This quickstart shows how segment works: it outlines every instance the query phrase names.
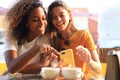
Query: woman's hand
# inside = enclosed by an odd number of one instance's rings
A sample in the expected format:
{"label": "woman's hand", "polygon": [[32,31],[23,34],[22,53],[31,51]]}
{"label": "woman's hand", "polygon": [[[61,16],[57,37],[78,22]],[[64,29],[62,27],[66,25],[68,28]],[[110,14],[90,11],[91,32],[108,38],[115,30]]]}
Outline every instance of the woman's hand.
{"label": "woman's hand", "polygon": [[[43,66],[49,66],[52,60],[52,59],[58,58],[58,56],[55,53],[54,51],[55,49],[52,47],[48,45],[44,44],[41,46],[40,47],[42,51],[42,54],[40,55],[40,62]],[[54,49],[54,50],[53,49]]]}
{"label": "woman's hand", "polygon": [[54,57],[55,55],[57,57],[60,53],[55,49],[49,45],[45,44],[44,44],[40,46],[40,49],[41,53],[45,53],[45,55],[51,55],[51,53],[54,53]]}
{"label": "woman's hand", "polygon": [[49,66],[51,61],[52,61],[53,57],[52,53],[51,55],[45,55],[43,52],[40,56],[40,63],[44,66]]}
{"label": "woman's hand", "polygon": [[87,63],[89,63],[91,59],[91,55],[88,49],[83,47],[84,46],[77,46],[76,48],[77,52],[76,53],[80,58],[81,60]]}
{"label": "woman's hand", "polygon": [[100,74],[102,69],[101,64],[99,60],[99,57],[96,50],[93,50],[90,54],[90,51],[86,48],[85,48],[82,46],[77,46],[76,49],[77,50],[76,54],[80,57],[82,61],[87,63],[88,65],[95,73]]}

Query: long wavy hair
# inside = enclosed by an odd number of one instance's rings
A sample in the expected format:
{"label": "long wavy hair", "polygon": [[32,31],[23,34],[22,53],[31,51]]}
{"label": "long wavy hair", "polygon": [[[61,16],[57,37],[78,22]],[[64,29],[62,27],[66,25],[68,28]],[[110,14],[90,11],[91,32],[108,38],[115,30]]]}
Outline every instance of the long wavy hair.
{"label": "long wavy hair", "polygon": [[[72,14],[69,7],[68,7],[66,3],[61,0],[56,0],[50,4],[48,8],[48,13],[47,17],[48,25],[50,29],[49,33],[50,31],[50,33],[52,45],[53,46],[58,50],[60,50],[60,44],[59,39],[61,38],[61,34],[53,24],[52,21],[52,15],[53,17],[52,9],[56,7],[61,7],[67,11],[69,12],[67,13],[70,13],[72,15]],[[69,22],[69,28],[72,32],[73,31],[77,30],[74,25],[72,16],[71,18],[71,20]]]}
{"label": "long wavy hair", "polygon": [[7,29],[7,37],[9,37],[8,39],[12,38],[13,39],[17,40],[18,44],[18,45],[22,45],[25,41],[29,31],[29,28],[26,26],[29,15],[31,11],[32,10],[37,7],[41,7],[44,11],[46,15],[45,7],[44,9],[43,6],[43,5],[41,1],[37,0],[18,0],[15,4],[11,6],[11,7],[6,14],[6,18],[5,19],[8,24]]}

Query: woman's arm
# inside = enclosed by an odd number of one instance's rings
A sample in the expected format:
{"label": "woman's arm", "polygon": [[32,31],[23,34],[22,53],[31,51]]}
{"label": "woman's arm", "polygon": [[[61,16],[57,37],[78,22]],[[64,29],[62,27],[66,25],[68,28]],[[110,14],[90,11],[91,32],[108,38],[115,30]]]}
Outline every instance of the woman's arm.
{"label": "woman's arm", "polygon": [[21,71],[19,72],[27,74],[28,73],[34,73],[32,74],[36,73],[40,73],[42,67],[49,66],[53,67],[57,67],[58,66],[58,62],[55,61],[58,59],[53,59],[53,56],[49,57],[48,55],[46,58],[43,58],[45,62],[41,62],[36,64],[31,64],[27,66]]}
{"label": "woman's arm", "polygon": [[25,68],[31,60],[38,52],[40,48],[39,46],[36,46],[34,47],[22,55],[18,56],[16,51],[14,50],[9,50],[4,53],[5,59],[8,69],[8,71],[9,73],[13,73],[18,72]]}
{"label": "woman's arm", "polygon": [[41,69],[43,66],[41,63],[36,63],[38,64],[32,64],[28,65],[23,69],[20,71],[18,72],[25,74],[27,74],[32,73],[30,74],[40,73]]}
{"label": "woman's arm", "polygon": [[44,48],[45,52],[46,53],[42,53],[40,56],[40,62],[35,64],[28,65],[28,64],[32,59],[39,51],[41,47],[42,46],[37,46],[33,48],[30,49],[30,50],[23,54],[19,56],[17,56],[17,52],[13,50],[9,50],[5,52],[5,58],[7,65],[9,74],[10,73],[20,72],[25,73],[36,73],[40,72],[41,67],[45,66],[49,66],[51,62],[51,60],[58,57],[55,53],[54,54],[53,48],[48,45],[49,46],[45,45],[43,45],[45,46],[41,48]]}
{"label": "woman's arm", "polygon": [[[38,63],[39,64],[34,64],[28,65],[23,69],[20,71],[18,72],[21,73],[25,74],[29,74],[32,73],[30,74],[40,73],[42,66],[42,64]],[[6,74],[10,73],[10,71],[9,73],[7,69],[2,75],[6,75]]]}
{"label": "woman's arm", "polygon": [[87,63],[90,68],[95,72],[99,74],[101,73],[102,68],[98,55],[96,50],[94,50],[91,52],[86,48],[82,47],[84,46],[79,46],[75,49],[77,49],[77,55],[79,55],[81,60],[86,63]]}
{"label": "woman's arm", "polygon": [[93,71],[99,74],[101,73],[102,68],[98,55],[96,50],[95,49],[92,53],[91,51],[91,58],[89,62],[87,63],[91,68]]}

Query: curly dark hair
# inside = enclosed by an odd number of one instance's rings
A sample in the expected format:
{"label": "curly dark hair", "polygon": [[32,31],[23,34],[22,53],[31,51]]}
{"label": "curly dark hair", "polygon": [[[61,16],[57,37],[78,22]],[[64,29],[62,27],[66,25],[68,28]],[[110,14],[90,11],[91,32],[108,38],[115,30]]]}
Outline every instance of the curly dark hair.
{"label": "curly dark hair", "polygon": [[28,31],[29,31],[28,27],[26,27],[27,22],[29,14],[30,14],[31,10],[37,7],[39,7],[43,8],[43,9],[46,15],[45,7],[44,9],[42,2],[38,0],[19,0],[12,6],[11,7],[6,14],[6,20],[8,23],[8,28],[7,32],[8,30],[7,34],[8,32],[7,36],[10,38],[14,39],[18,41],[18,45],[22,45],[25,41],[27,34],[28,36]]}

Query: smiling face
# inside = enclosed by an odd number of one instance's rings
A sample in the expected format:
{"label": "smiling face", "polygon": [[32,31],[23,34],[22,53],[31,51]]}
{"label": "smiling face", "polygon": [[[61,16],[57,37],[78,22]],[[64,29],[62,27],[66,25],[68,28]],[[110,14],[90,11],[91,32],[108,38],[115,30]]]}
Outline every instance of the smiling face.
{"label": "smiling face", "polygon": [[71,18],[70,14],[67,10],[60,6],[56,7],[55,6],[52,10],[52,22],[55,27],[60,31],[62,31],[66,30],[69,24],[69,22]]}
{"label": "smiling face", "polygon": [[29,30],[29,34],[36,35],[43,35],[45,32],[46,26],[47,28],[47,23],[46,16],[43,9],[40,7],[38,7],[34,9],[30,12],[30,14],[28,18],[27,27],[28,25],[30,32]]}

